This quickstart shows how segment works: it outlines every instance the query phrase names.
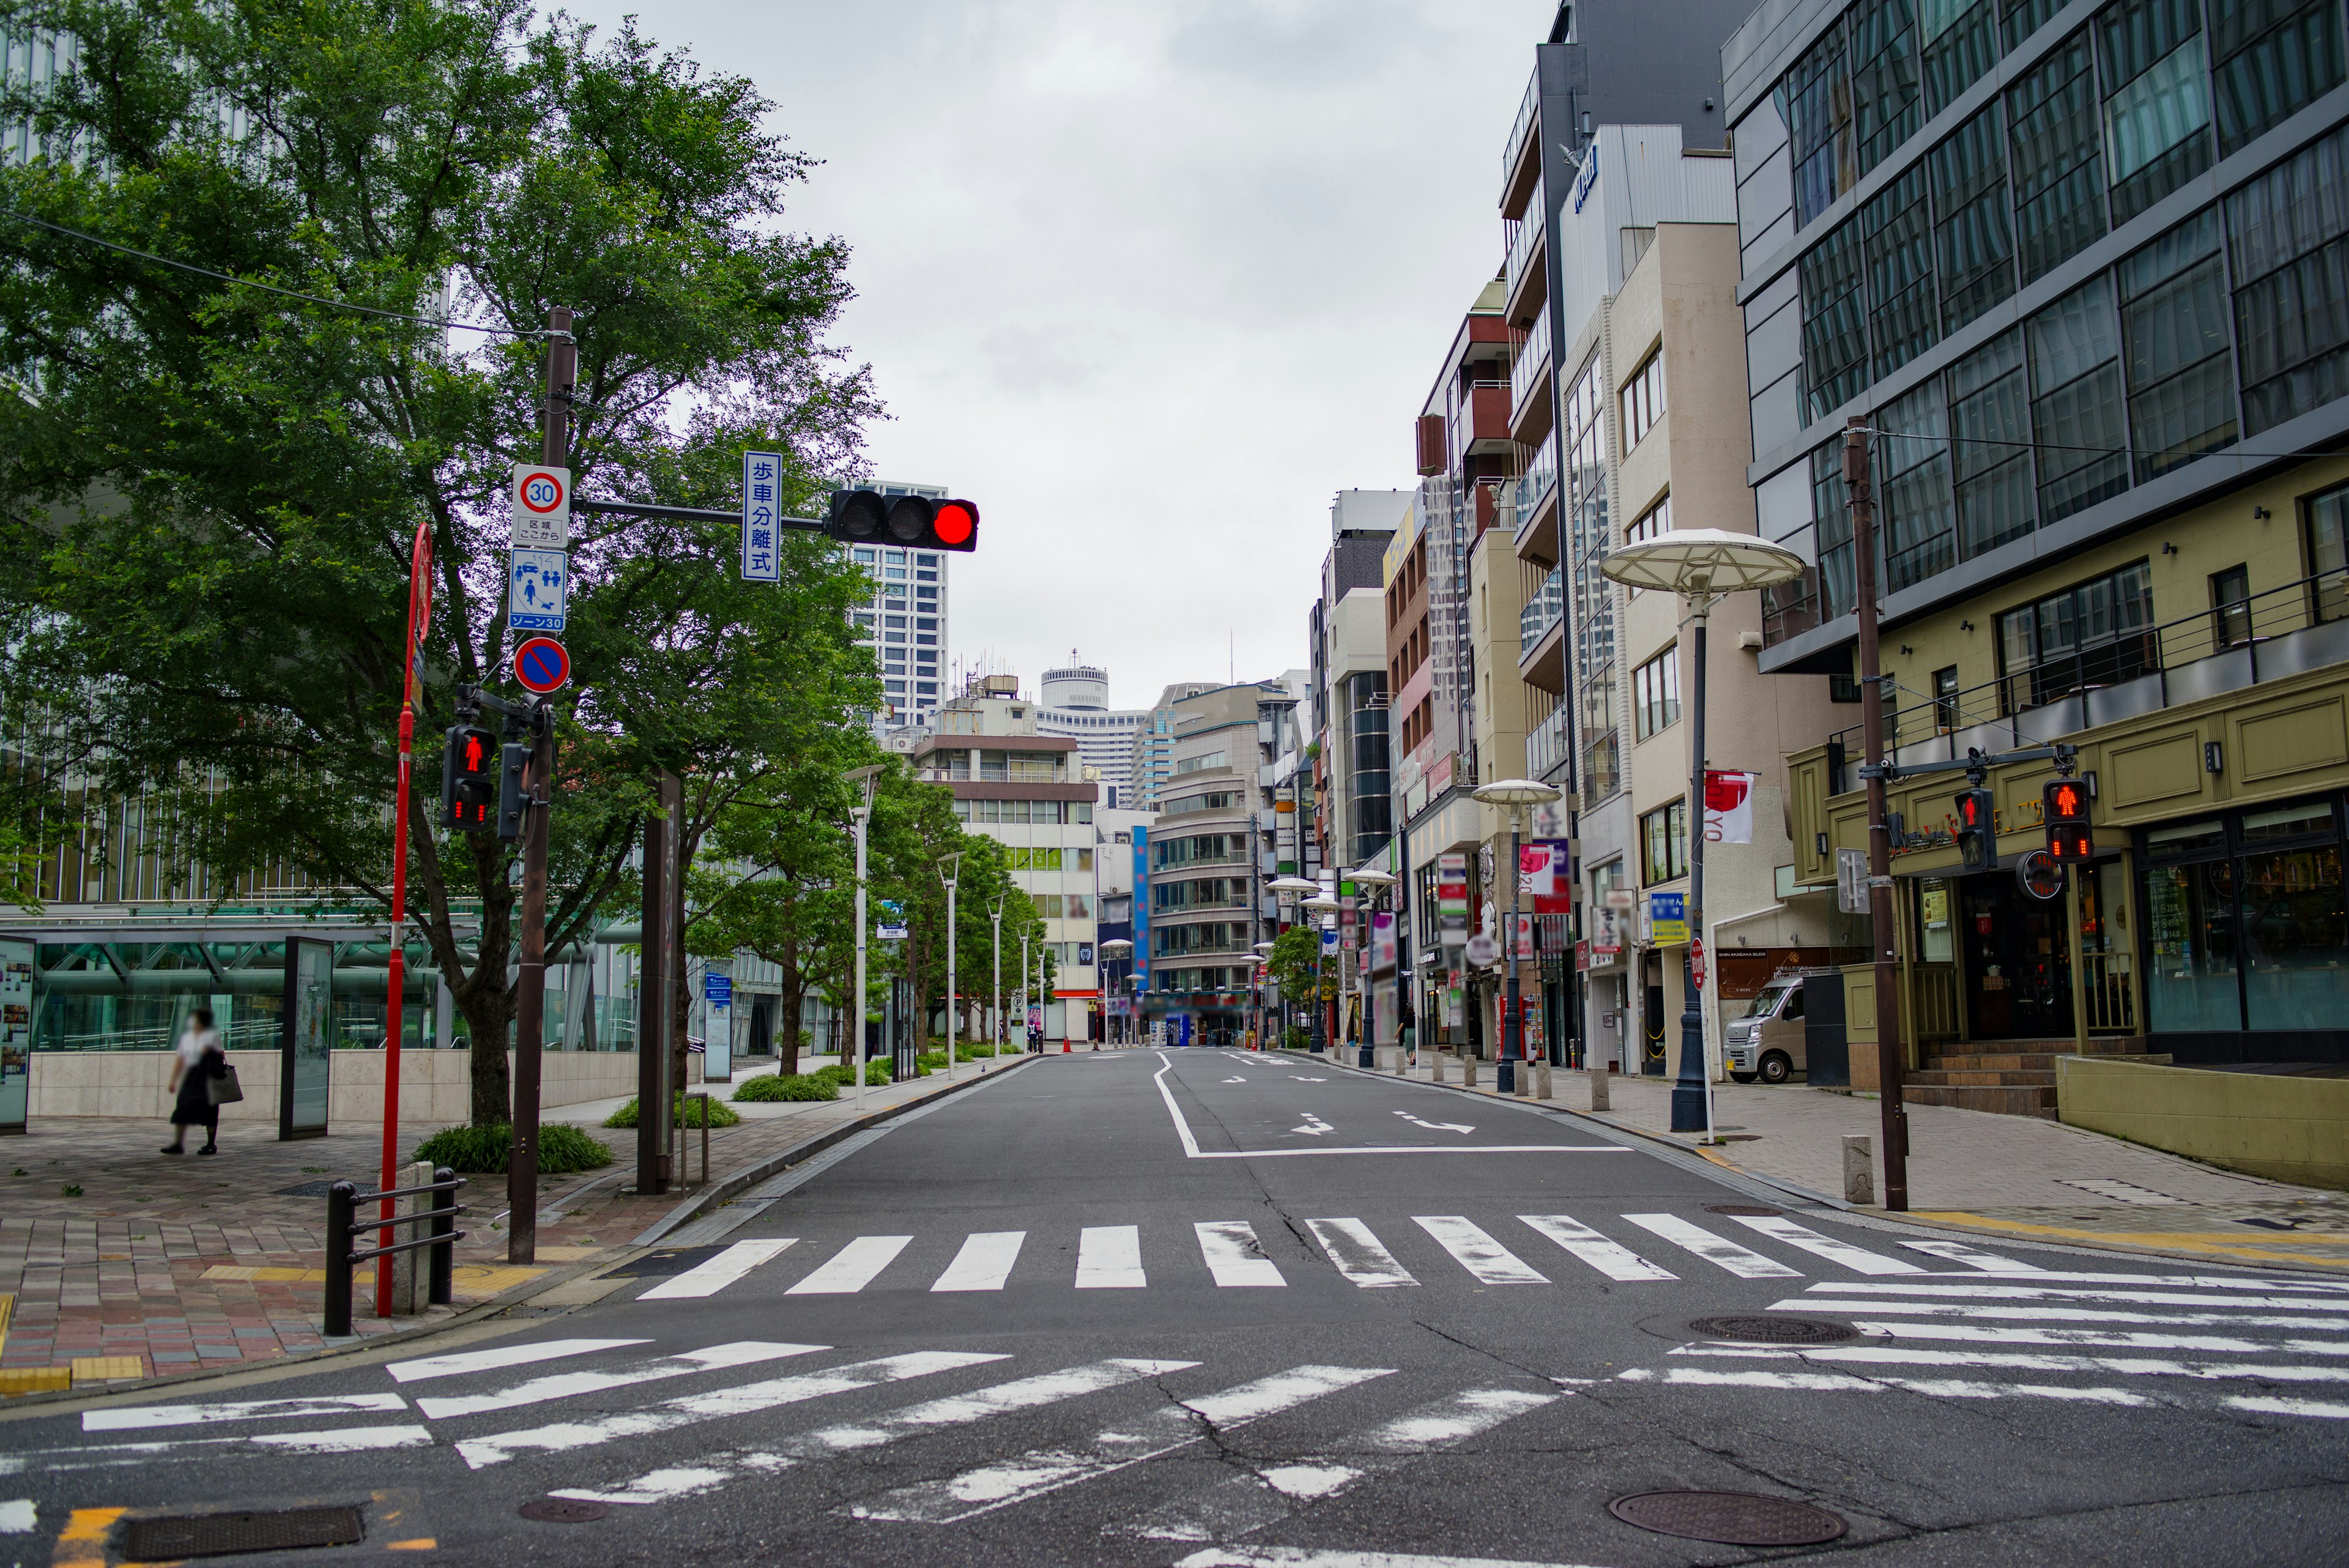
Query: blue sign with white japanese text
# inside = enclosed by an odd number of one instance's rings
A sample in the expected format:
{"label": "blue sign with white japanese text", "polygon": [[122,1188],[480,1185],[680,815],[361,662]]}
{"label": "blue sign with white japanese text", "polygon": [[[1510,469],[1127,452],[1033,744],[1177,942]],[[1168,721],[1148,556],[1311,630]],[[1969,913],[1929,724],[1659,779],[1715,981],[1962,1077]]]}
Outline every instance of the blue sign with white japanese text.
{"label": "blue sign with white japanese text", "polygon": [[781,579],[777,522],[782,465],[780,453],[746,451],[743,455],[744,472],[741,535],[741,576],[748,581],[777,582]]}

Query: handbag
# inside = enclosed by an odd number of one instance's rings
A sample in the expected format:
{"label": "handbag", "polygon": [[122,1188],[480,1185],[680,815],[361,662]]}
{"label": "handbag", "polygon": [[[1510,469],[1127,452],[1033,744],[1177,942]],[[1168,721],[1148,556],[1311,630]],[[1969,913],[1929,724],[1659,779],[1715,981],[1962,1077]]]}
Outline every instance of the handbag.
{"label": "handbag", "polygon": [[223,1059],[210,1070],[206,1088],[209,1104],[214,1107],[242,1101],[244,1097],[234,1066]]}

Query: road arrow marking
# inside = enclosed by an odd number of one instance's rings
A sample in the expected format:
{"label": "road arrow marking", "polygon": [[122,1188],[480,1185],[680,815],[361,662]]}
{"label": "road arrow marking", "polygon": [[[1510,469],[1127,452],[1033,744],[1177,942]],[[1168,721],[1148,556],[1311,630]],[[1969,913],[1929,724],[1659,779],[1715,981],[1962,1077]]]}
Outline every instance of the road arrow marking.
{"label": "road arrow marking", "polygon": [[1305,1123],[1289,1130],[1295,1133],[1317,1137],[1334,1131],[1334,1127],[1309,1111],[1305,1114]]}
{"label": "road arrow marking", "polygon": [[1432,1130],[1451,1130],[1464,1135],[1472,1133],[1475,1130],[1473,1125],[1440,1123],[1426,1121],[1406,1111],[1398,1110],[1394,1114],[1413,1124]]}

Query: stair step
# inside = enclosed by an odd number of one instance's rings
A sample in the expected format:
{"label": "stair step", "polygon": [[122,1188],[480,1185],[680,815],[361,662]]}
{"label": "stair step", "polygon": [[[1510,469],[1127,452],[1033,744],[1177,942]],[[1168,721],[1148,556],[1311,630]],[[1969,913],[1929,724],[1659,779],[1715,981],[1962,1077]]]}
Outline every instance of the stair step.
{"label": "stair step", "polygon": [[1929,1086],[1980,1087],[2054,1087],[2057,1077],[2052,1067],[2046,1070],[1949,1070],[1937,1067],[1910,1073],[1904,1077],[1904,1083],[1915,1083]]}
{"label": "stair step", "polygon": [[1918,1104],[1937,1105],[1992,1113],[2055,1119],[2057,1113],[2055,1089],[2052,1086],[2020,1086],[2016,1087],[1911,1085],[1903,1083],[1904,1098]]}
{"label": "stair step", "polygon": [[2054,1053],[1982,1053],[1978,1054],[1946,1054],[1930,1058],[1930,1065],[1934,1069],[1958,1071],[2022,1070],[2052,1072],[2055,1056]]}

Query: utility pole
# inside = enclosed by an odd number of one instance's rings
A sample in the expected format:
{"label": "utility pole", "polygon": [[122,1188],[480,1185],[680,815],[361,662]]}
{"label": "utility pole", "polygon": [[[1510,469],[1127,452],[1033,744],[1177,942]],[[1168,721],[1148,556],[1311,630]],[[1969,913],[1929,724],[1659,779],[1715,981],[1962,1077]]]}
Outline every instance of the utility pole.
{"label": "utility pole", "polygon": [[1030,935],[1024,931],[1021,938],[1022,949],[1019,1002],[1022,1024],[1023,1054],[1030,1048],[1028,1031],[1029,993],[1028,990]]}
{"label": "utility pole", "polygon": [[657,807],[645,818],[642,847],[642,893],[639,950],[637,1193],[654,1196],[667,1191],[667,1151],[670,1096],[667,1083],[668,984],[667,941],[665,931],[670,901],[667,885],[671,856],[672,804],[678,796],[671,775],[661,775]]}
{"label": "utility pole", "polygon": [[947,894],[947,950],[948,1033],[946,1066],[946,1080],[950,1085],[954,1080],[956,1050],[958,1040],[958,1025],[957,980],[957,891],[961,852],[942,857],[942,877]]}
{"label": "utility pole", "polygon": [[[509,1264],[534,1263],[541,1099],[550,801],[554,754],[553,704],[543,697],[533,705],[528,724],[533,748],[524,784],[525,803],[523,829],[523,891],[512,1102],[512,1139],[509,1168]],[[573,312],[558,306],[550,309],[541,460],[550,466],[568,467],[569,403],[576,377],[576,345],[571,334]]]}
{"label": "utility pole", "polygon": [[1884,748],[1884,696],[1879,658],[1871,463],[1865,417],[1854,415],[1847,423],[1844,472],[1851,514],[1856,570],[1858,675],[1863,706],[1866,800],[1869,834],[1868,862],[1883,1158],[1885,1209],[1895,1211],[1907,1210],[1907,1125],[1902,1098],[1902,1046],[1899,1009],[1895,914],[1890,869],[1890,837],[1886,782],[1881,770]]}
{"label": "utility pole", "polygon": [[854,826],[855,865],[854,916],[856,920],[854,951],[854,992],[852,1000],[854,1048],[853,1102],[856,1114],[863,1115],[866,1068],[865,1019],[867,972],[867,841],[875,766],[854,770],[848,776],[862,790],[862,798],[851,810]]}
{"label": "utility pole", "polygon": [[1004,1017],[1001,1005],[1000,962],[1001,951],[1000,930],[1003,901],[999,897],[989,906],[993,950],[993,979],[991,1033],[999,1056],[1004,1043]]}

